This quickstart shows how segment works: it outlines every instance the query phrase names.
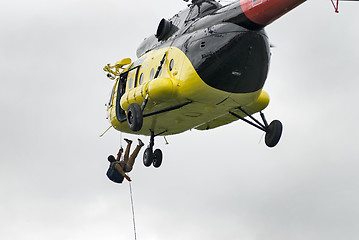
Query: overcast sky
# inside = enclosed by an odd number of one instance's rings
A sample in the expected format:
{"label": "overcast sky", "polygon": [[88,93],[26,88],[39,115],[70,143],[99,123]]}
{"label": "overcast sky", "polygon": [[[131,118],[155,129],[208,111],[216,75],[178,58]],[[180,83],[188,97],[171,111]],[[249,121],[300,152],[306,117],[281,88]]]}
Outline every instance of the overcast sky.
{"label": "overcast sky", "polygon": [[[265,111],[268,120],[280,119],[284,126],[282,140],[276,148],[268,149],[263,142],[261,132],[239,121],[217,129],[203,132],[195,130],[168,137],[169,145],[159,136],[154,147],[163,149],[164,164],[158,169],[144,167],[142,163],[143,149],[131,173],[138,240],[182,239],[301,240],[357,240],[359,236],[359,186],[358,109],[359,17],[359,3],[341,3],[341,14],[335,14],[329,0],[308,1],[267,28],[271,42],[277,47],[272,50],[271,70],[264,89],[271,95],[271,103]],[[8,1],[0,0],[0,7],[0,104],[1,109],[0,132],[0,235],[1,239],[22,240],[50,239],[55,240],[134,239],[128,182],[118,186],[104,176],[108,166],[107,155],[116,153],[120,144],[120,134],[113,129],[100,139],[100,135],[109,125],[104,107],[113,84],[102,70],[104,65],[128,57],[135,59],[136,48],[145,37],[154,33],[160,20],[170,17],[187,6],[184,1],[62,0],[20,0]],[[138,136],[125,134],[123,136],[135,140]],[[150,138],[141,136],[146,145]]]}

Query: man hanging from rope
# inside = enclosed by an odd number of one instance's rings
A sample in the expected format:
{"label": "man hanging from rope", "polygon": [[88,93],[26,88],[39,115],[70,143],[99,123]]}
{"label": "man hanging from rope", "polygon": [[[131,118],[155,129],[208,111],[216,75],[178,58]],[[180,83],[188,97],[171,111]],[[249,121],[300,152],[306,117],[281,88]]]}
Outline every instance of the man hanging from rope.
{"label": "man hanging from rope", "polygon": [[138,144],[133,152],[129,158],[129,155],[130,149],[132,142],[132,141],[128,139],[124,139],[127,143],[127,145],[123,159],[124,160],[120,160],[123,152],[123,148],[122,147],[120,148],[116,158],[112,155],[111,154],[108,158],[109,163],[110,161],[110,165],[106,175],[107,175],[110,180],[117,183],[122,183],[123,179],[125,178],[129,181],[131,181],[130,177],[125,173],[132,171],[134,163],[137,156],[140,150],[144,145],[144,144],[139,138],[138,140]]}

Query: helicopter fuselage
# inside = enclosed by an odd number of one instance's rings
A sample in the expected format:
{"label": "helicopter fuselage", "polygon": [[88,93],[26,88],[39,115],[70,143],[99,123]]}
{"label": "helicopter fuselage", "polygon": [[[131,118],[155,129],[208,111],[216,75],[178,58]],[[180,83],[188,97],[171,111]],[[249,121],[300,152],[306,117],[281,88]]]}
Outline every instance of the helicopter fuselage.
{"label": "helicopter fuselage", "polygon": [[[125,132],[133,133],[126,121],[126,111],[130,104],[135,103],[141,106],[146,101],[143,111],[143,127],[136,134],[148,135],[152,133],[165,135],[176,134],[194,128],[202,130],[214,128],[238,120],[234,115],[243,117],[263,110],[269,104],[269,95],[262,90],[268,73],[270,58],[270,44],[263,25],[250,21],[246,16],[240,1],[223,7],[213,1],[199,1],[200,3],[192,5],[169,20],[163,19],[160,23],[156,34],[144,40],[137,50],[138,59],[123,70],[116,80],[108,107],[110,122],[116,129]],[[238,108],[245,109],[247,114],[242,113]]]}
{"label": "helicopter fuselage", "polygon": [[[262,88],[267,77],[270,57],[270,50],[268,38],[262,26],[249,21],[246,17],[241,7],[240,2],[237,2],[222,8],[218,5],[211,5],[215,3],[204,2],[199,6],[195,6],[176,15],[171,19],[169,24],[175,28],[181,29],[163,42],[159,41],[158,37],[153,36],[143,42],[137,51],[138,57],[151,50],[168,46],[173,46],[178,48],[186,55],[201,78],[206,84],[214,88],[228,92],[235,93],[247,93],[257,91]],[[160,24],[157,33],[165,31]],[[198,19],[194,11],[199,15],[205,15]],[[167,30],[170,34],[172,30]],[[176,22],[179,26],[175,26]]]}

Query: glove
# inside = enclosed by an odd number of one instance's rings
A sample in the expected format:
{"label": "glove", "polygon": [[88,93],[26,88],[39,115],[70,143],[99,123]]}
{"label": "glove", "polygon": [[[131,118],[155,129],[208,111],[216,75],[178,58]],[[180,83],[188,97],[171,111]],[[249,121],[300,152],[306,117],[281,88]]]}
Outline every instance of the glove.
{"label": "glove", "polygon": [[130,177],[127,175],[125,175],[125,177],[128,181],[132,181]]}

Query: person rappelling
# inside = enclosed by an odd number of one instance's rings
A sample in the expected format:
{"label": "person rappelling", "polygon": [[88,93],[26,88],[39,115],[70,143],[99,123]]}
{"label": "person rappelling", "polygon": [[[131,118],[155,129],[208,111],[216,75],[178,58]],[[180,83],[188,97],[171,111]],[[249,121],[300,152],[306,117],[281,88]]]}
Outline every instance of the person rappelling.
{"label": "person rappelling", "polygon": [[132,141],[128,139],[123,139],[127,142],[127,146],[122,160],[121,158],[123,151],[122,145],[120,148],[116,158],[112,155],[111,154],[108,158],[109,163],[110,161],[110,165],[108,170],[106,174],[108,178],[112,181],[116,183],[122,183],[124,178],[125,178],[129,181],[131,181],[131,179],[126,173],[130,172],[133,168],[134,163],[137,156],[140,150],[144,145],[144,144],[139,138],[138,140],[138,144],[130,157],[129,154],[130,150],[132,142]]}

